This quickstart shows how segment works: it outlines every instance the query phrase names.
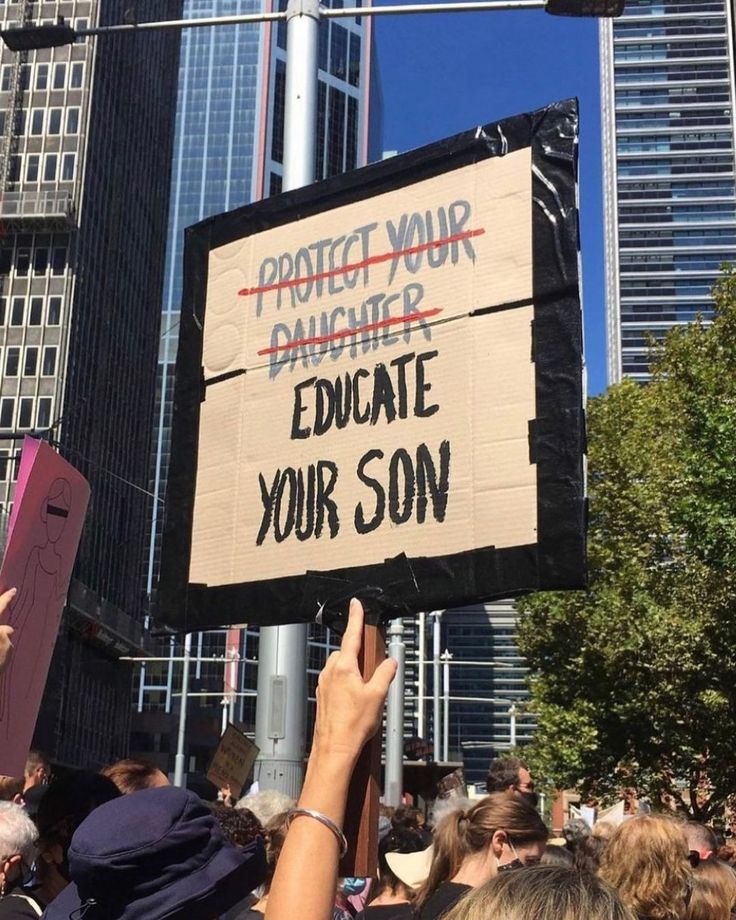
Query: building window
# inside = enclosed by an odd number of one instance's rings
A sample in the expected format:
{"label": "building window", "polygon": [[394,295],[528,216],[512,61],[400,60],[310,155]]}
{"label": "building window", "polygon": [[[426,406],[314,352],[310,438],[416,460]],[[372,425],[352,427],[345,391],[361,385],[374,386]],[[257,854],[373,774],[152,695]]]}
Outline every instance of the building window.
{"label": "building window", "polygon": [[52,397],[40,397],[38,403],[36,427],[40,429],[46,429],[51,425]]}
{"label": "building window", "polygon": [[30,298],[30,305],[28,322],[29,326],[39,326],[42,324],[43,312],[43,298],[41,297],[35,296]]}
{"label": "building window", "polygon": [[35,86],[36,90],[46,90],[48,85],[48,73],[49,65],[45,63],[37,64],[36,72]]}
{"label": "building window", "polygon": [[56,63],[54,68],[53,87],[55,89],[63,89],[66,82],[66,68],[67,66],[65,62]]}
{"label": "building window", "polygon": [[44,348],[43,355],[42,372],[42,376],[54,376],[56,370],[57,348],[56,346],[49,346]]}
{"label": "building window", "polygon": [[20,68],[20,89],[23,91],[29,90],[31,83],[31,64],[22,64]]}
{"label": "building window", "polygon": [[76,158],[76,153],[64,153],[62,160],[62,170],[61,181],[72,181],[74,177]]}
{"label": "building window", "polygon": [[26,164],[25,181],[30,182],[37,182],[39,173],[40,156],[37,154],[28,154],[26,157]]}
{"label": "building window", "polygon": [[350,33],[349,40],[349,55],[348,78],[351,85],[358,87],[360,83],[361,47],[361,37],[355,33]]}
{"label": "building window", "polygon": [[53,108],[49,110],[48,133],[50,135],[58,135],[61,133],[62,113],[62,109],[58,108]]}
{"label": "building window", "polygon": [[0,428],[7,429],[12,428],[15,408],[15,398],[3,397],[5,398],[0,399]]}
{"label": "building window", "polygon": [[6,298],[0,298],[0,325],[5,325],[6,319],[6,312],[7,302]]}
{"label": "building window", "polygon": [[5,370],[5,376],[10,377],[14,377],[18,376],[19,369],[20,351],[19,347],[6,347]]}
{"label": "building window", "polygon": [[66,247],[56,247],[53,249],[52,264],[52,275],[59,276],[64,274],[66,267],[67,251]]}
{"label": "building window", "polygon": [[75,107],[71,107],[67,110],[66,127],[66,133],[70,135],[75,135],[78,133],[79,125],[79,108]]}
{"label": "building window", "polygon": [[[78,18],[75,22],[74,27],[75,31],[82,32],[86,31],[89,27],[88,20],[87,18]],[[76,43],[83,43],[87,40],[85,35],[79,35],[75,40]]]}
{"label": "building window", "polygon": [[58,162],[58,154],[48,154],[45,156],[43,180],[50,182],[56,181]]}
{"label": "building window", "polygon": [[0,135],[4,135],[5,131],[6,118],[6,114],[3,109],[0,113]]}
{"label": "building window", "polygon": [[19,400],[18,427],[21,429],[32,428],[34,397],[21,397]]}
{"label": "building window", "polygon": [[60,323],[62,298],[57,296],[53,296],[49,298],[48,304],[47,325],[52,326],[58,326]]}
{"label": "building window", "polygon": [[32,346],[26,348],[25,352],[23,374],[25,376],[34,376],[37,374],[38,366],[38,347]]}
{"label": "building window", "polygon": [[6,92],[10,90],[13,65],[5,65],[2,69],[2,74],[0,80],[0,91]]}
{"label": "building window", "polygon": [[8,480],[9,456],[9,451],[5,450],[0,450],[0,481],[4,482]]}
{"label": "building window", "polygon": [[71,88],[76,89],[81,88],[83,84],[84,64],[83,62],[73,62],[71,68],[71,78],[70,82]]}
{"label": "building window", "polygon": [[30,134],[33,136],[39,136],[43,134],[44,126],[44,109],[33,109],[31,115],[31,121]]}
{"label": "building window", "polygon": [[15,154],[9,158],[8,173],[8,182],[19,182],[21,174],[22,159],[21,155]]}
{"label": "building window", "polygon": [[49,257],[49,252],[48,247],[37,247],[34,251],[34,275],[45,275],[48,269]]}
{"label": "building window", "polygon": [[13,297],[12,304],[10,322],[10,326],[22,326],[24,322],[25,306],[25,298],[21,297]]}

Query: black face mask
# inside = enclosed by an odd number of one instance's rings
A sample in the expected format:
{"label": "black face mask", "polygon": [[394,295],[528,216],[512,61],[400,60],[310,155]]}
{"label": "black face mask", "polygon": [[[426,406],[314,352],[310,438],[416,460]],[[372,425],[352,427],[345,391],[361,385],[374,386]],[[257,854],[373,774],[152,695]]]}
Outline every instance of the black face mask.
{"label": "black face mask", "polygon": [[517,858],[508,863],[504,864],[498,866],[498,872],[502,872],[512,870],[525,868],[525,864],[523,863],[521,859]]}

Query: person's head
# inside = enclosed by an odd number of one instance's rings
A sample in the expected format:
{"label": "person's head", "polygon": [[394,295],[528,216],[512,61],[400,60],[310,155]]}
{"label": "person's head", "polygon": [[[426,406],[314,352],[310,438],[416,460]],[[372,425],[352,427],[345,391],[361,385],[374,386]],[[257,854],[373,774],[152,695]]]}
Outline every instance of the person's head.
{"label": "person's head", "polygon": [[[119,797],[121,793],[110,779],[90,771],[80,771],[55,781],[50,786],[39,804],[36,820],[39,834],[39,867],[41,877],[51,881],[54,888],[61,888],[69,882],[68,850],[74,833],[89,814],[99,806]],[[108,832],[114,837],[115,830],[112,824]]]}
{"label": "person's head", "polygon": [[573,854],[573,862],[576,868],[581,871],[586,871],[595,874],[599,871],[601,858],[607,844],[607,839],[597,836],[591,835],[581,840],[575,848]]}
{"label": "person's head", "polygon": [[40,751],[35,749],[30,751],[27,757],[24,772],[24,789],[47,783],[51,775],[51,768],[49,759]]}
{"label": "person's head", "polygon": [[709,859],[715,855],[718,849],[716,837],[712,829],[705,825],[694,821],[689,821],[685,823],[684,828],[690,850],[696,852],[701,860],[705,860]]}
{"label": "person's head", "polygon": [[573,868],[573,855],[566,847],[548,844],[540,860],[540,864],[559,867]]}
{"label": "person's head", "polygon": [[680,920],[684,919],[692,878],[692,871],[688,858],[688,846],[682,824],[669,817],[650,815],[641,815],[629,819],[619,826],[610,839],[601,859],[600,875],[616,888],[623,901],[636,913],[652,920]]}
{"label": "person's head", "polygon": [[488,793],[502,792],[519,797],[523,797],[533,807],[537,807],[538,797],[534,789],[534,784],[527,765],[517,758],[508,756],[494,759],[490,764],[487,776],[486,787]]}
{"label": "person's head", "polygon": [[170,785],[168,778],[155,764],[146,760],[136,759],[123,759],[102,769],[100,773],[110,779],[123,795],[127,795],[148,788],[153,788]]}
{"label": "person's head", "polygon": [[443,882],[449,881],[472,864],[475,877],[485,880],[506,867],[518,867],[538,862],[545,849],[548,832],[538,813],[522,799],[500,792],[486,797],[467,809],[461,808],[446,815],[435,828],[433,856],[428,878],[419,893],[418,900],[422,905]]}
{"label": "person's head", "polygon": [[18,804],[23,804],[23,798],[24,782],[23,778],[19,778],[8,776],[0,776],[0,801]]}
{"label": "person's head", "polygon": [[567,821],[563,827],[562,831],[562,835],[565,840],[567,848],[571,851],[574,852],[580,842],[590,836],[591,832],[591,828],[586,821],[580,818],[574,818]]}
{"label": "person's head", "polygon": [[246,795],[236,803],[235,808],[246,808],[252,812],[264,827],[275,817],[294,808],[296,803],[294,799],[279,790],[263,790],[256,793]]}
{"label": "person's head", "polygon": [[0,897],[21,882],[36,858],[36,850],[37,828],[21,806],[8,802],[0,802]]}
{"label": "person's head", "polygon": [[595,876],[569,868],[545,865],[532,867],[528,871],[502,873],[464,897],[444,916],[443,920],[542,920],[637,920],[613,889]]}
{"label": "person's head", "polygon": [[416,828],[404,825],[398,825],[393,827],[385,837],[380,841],[378,851],[378,883],[371,891],[371,900],[384,892],[388,892],[403,897],[407,900],[411,900],[414,896],[414,890],[403,882],[393,871],[387,858],[389,854],[404,854],[419,853],[425,850],[428,844],[423,832]]}
{"label": "person's head", "polygon": [[245,808],[236,809],[219,803],[208,803],[209,808],[228,842],[235,846],[241,847],[247,847],[259,837],[265,839],[265,831],[260,822],[251,811]]}
{"label": "person's head", "polygon": [[692,889],[685,920],[731,920],[733,910],[736,905],[736,875],[730,867],[716,859],[708,859],[699,863],[693,872]]}
{"label": "person's head", "polygon": [[265,859],[262,842],[257,840],[247,849],[236,848],[226,841],[208,807],[194,793],[172,786],[143,789],[134,795],[120,796],[102,805],[90,814],[76,831],[69,848],[69,865],[72,882],[46,910],[47,920],[68,920],[69,916],[95,920],[212,920],[244,898],[263,878]]}

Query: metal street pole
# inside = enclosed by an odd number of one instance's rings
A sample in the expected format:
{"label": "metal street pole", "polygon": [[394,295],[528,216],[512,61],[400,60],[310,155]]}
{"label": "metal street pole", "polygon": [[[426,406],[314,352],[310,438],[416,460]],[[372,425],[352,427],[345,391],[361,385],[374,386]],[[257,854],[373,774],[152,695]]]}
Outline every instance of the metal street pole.
{"label": "metal street pole", "polygon": [[[305,624],[261,628],[259,654],[258,693],[256,711],[256,743],[261,750],[255,768],[255,777],[262,789],[278,789],[296,799],[301,789],[306,746],[307,652],[308,628]],[[318,0],[289,0],[286,12],[287,32],[286,95],[285,100],[283,190],[288,191],[312,183],[315,178],[315,145],[317,101],[318,45],[320,10]]]}
{"label": "metal street pole", "polygon": [[189,680],[192,642],[192,633],[186,633],[184,640],[184,651],[182,671],[182,683],[177,744],[177,749],[175,759],[174,785],[183,787],[185,770],[185,744],[189,687]]}
{"label": "metal street pole", "polygon": [[513,702],[508,711],[510,718],[510,735],[509,739],[510,747],[515,748],[517,741],[517,725],[516,721],[518,709]]}
{"label": "metal street pole", "polygon": [[430,614],[433,620],[433,748],[435,760],[441,760],[440,701],[440,683],[441,677],[440,668],[441,619],[442,611],[435,611]]}
{"label": "metal street pole", "polygon": [[450,693],[450,661],[453,657],[451,653],[446,649],[442,656],[443,668],[443,693],[444,703],[443,726],[443,754],[442,758],[445,763],[449,762],[449,715]]}
{"label": "metal street pole", "polygon": [[418,674],[417,697],[417,736],[424,739],[425,725],[425,665],[426,643],[426,613],[422,611],[419,615],[418,648]]}
{"label": "metal street pole", "polygon": [[385,770],[384,803],[390,806],[398,806],[402,803],[403,785],[403,754],[405,675],[405,658],[404,627],[402,618],[396,618],[390,622],[389,631],[388,655],[396,661],[398,666],[396,676],[389,690],[386,713]]}

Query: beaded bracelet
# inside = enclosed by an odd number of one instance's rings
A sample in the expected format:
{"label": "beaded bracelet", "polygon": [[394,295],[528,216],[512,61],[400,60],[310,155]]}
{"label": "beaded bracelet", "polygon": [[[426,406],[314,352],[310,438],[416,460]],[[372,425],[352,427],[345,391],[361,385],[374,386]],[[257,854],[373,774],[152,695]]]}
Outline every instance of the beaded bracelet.
{"label": "beaded bracelet", "polygon": [[339,858],[342,859],[346,855],[348,848],[348,842],[342,830],[327,816],[315,810],[304,808],[294,808],[288,812],[288,821],[289,825],[294,817],[303,816],[310,817],[318,821],[330,830],[334,835],[339,843],[340,849]]}

